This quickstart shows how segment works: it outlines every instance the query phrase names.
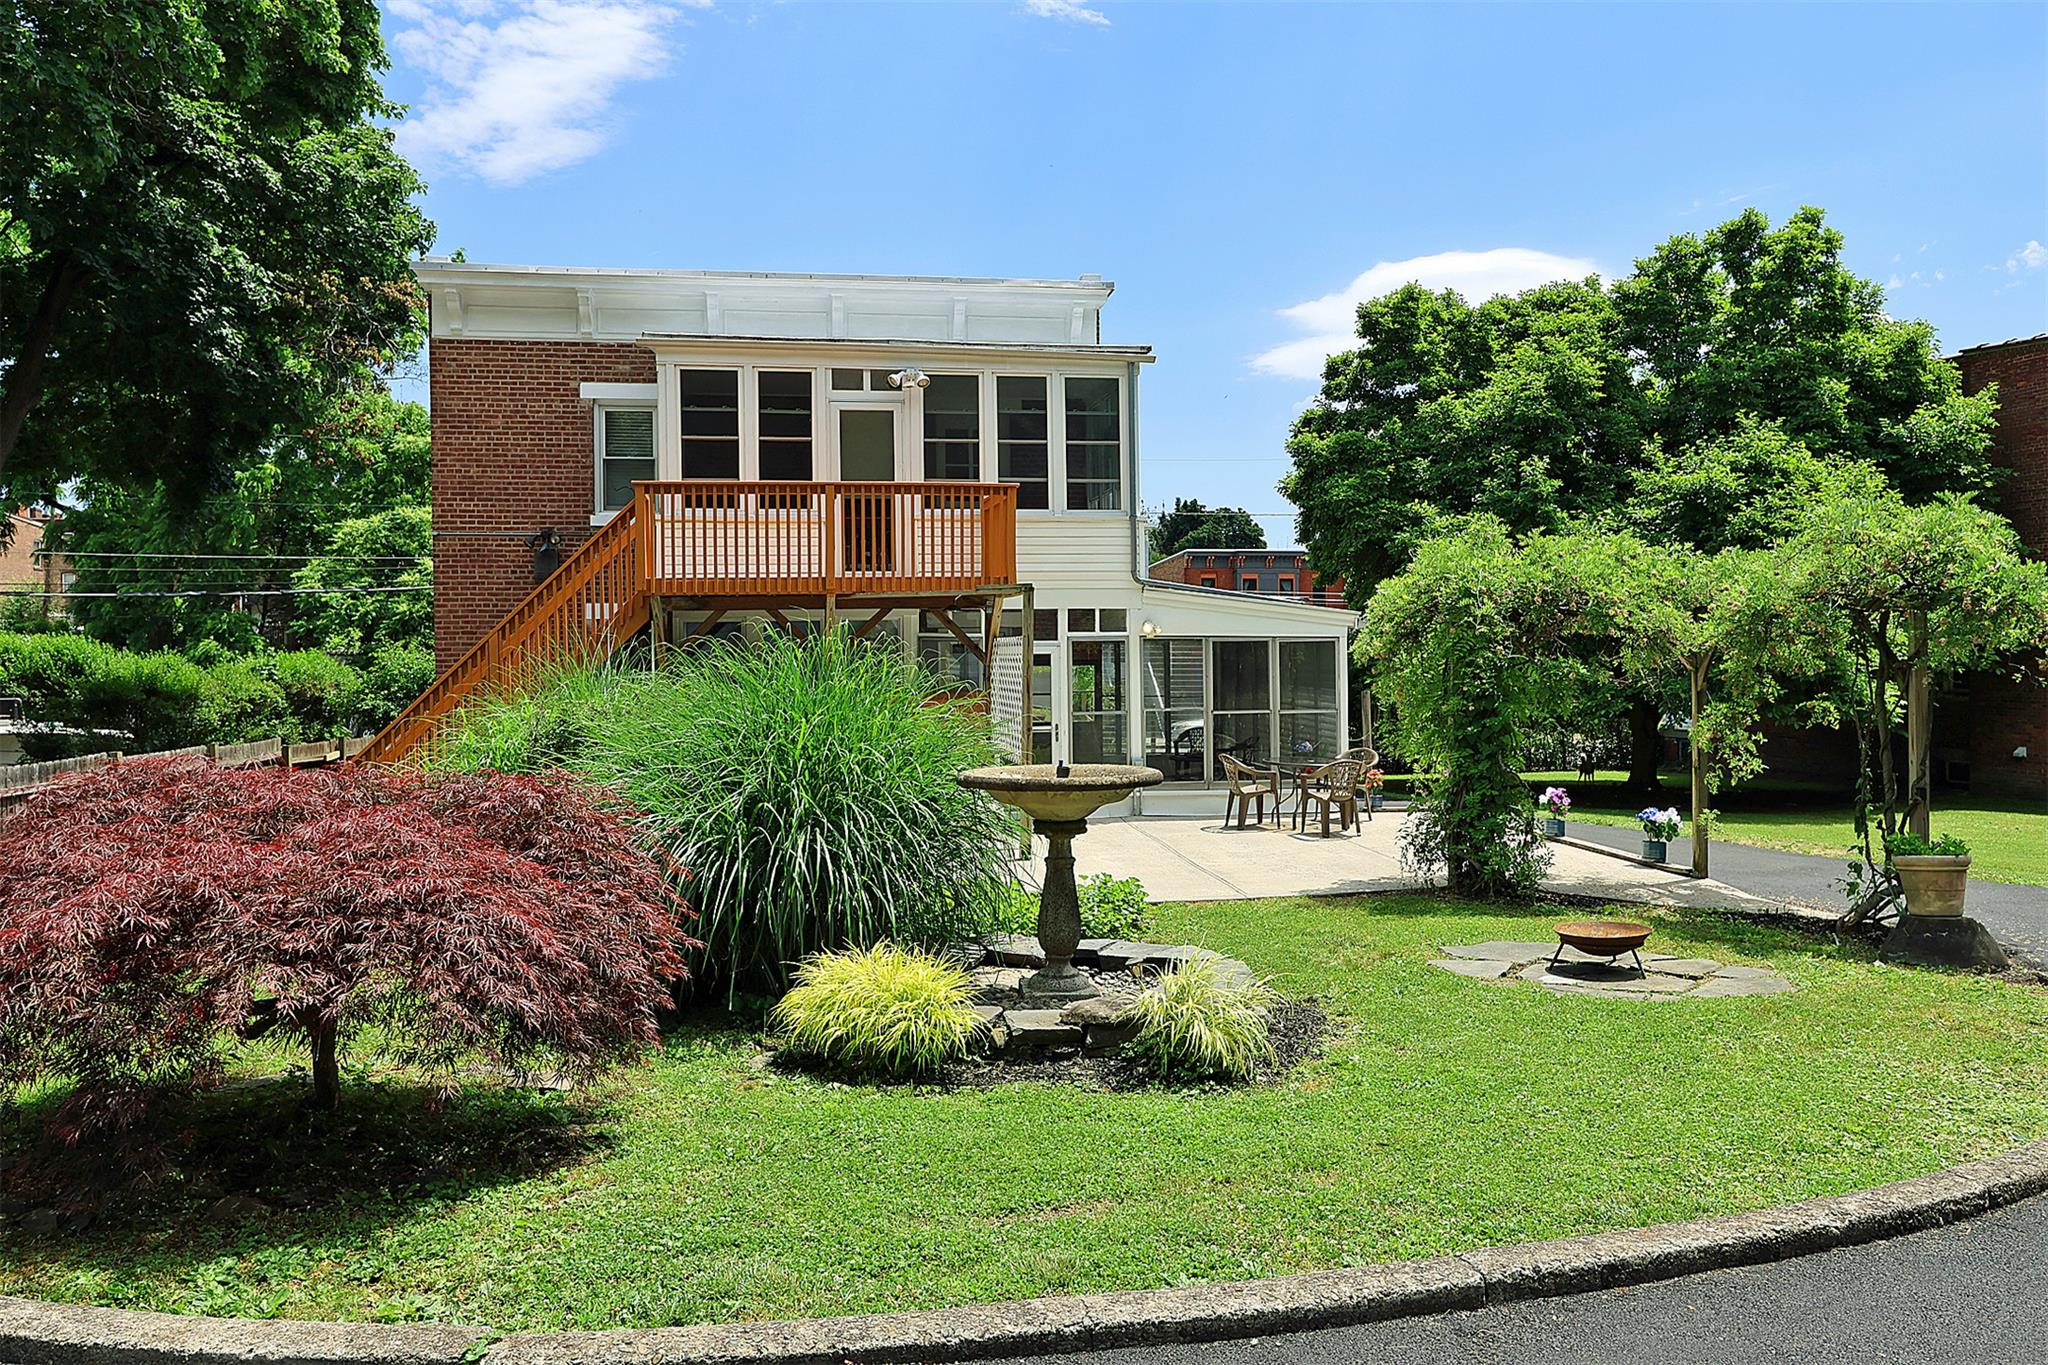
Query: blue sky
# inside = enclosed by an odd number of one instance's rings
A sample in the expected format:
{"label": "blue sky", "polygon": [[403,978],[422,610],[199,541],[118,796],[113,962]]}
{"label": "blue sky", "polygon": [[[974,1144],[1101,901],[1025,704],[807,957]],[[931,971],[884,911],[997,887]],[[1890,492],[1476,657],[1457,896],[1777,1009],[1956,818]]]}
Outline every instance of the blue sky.
{"label": "blue sky", "polygon": [[[412,106],[400,143],[426,173],[441,246],[488,262],[1059,277],[1094,272],[1116,281],[1103,339],[1155,346],[1141,401],[1145,503],[1183,494],[1277,515],[1286,429],[1315,388],[1320,355],[1346,332],[1352,300],[1414,278],[1481,294],[1593,269],[1613,276],[1670,234],[1700,231],[1752,204],[1779,220],[1803,202],[1825,207],[1859,272],[1888,284],[1893,314],[1929,318],[1947,349],[2048,329],[2048,5],[1255,5],[1003,0],[974,4],[680,3],[676,0],[385,0],[391,96]],[[1290,518],[1267,515],[1268,536],[1291,544]]]}

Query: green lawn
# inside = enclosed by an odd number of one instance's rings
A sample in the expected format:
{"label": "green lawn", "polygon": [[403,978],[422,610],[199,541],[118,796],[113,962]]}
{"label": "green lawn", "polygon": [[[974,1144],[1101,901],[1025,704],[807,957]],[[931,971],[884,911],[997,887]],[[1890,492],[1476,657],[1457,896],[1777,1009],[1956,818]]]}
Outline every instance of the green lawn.
{"label": "green lawn", "polygon": [[[2048,811],[2039,802],[1983,797],[1957,798],[1949,802],[1936,799],[1931,822],[1934,834],[1955,833],[1971,847],[1971,877],[1989,881],[2048,886]],[[1846,859],[1854,838],[1851,809],[1846,803],[1819,808],[1724,810],[1712,836],[1718,840]],[[1576,798],[1569,819],[1613,826],[1637,828],[1633,813],[1641,806],[1579,805]]]}
{"label": "green lawn", "polygon": [[[274,1150],[268,1123],[296,1089],[242,1090],[215,1100],[206,1122],[234,1133],[227,1170],[208,1187],[169,1186],[164,1211],[134,1226],[0,1241],[0,1292],[185,1312],[455,1320],[500,1328],[607,1327],[897,1309],[1245,1277],[1366,1263],[1746,1209],[1878,1184],[2002,1150],[2048,1132],[2048,992],[1998,981],[1884,967],[1853,948],[1694,912],[1656,912],[1658,948],[1776,966],[1801,988],[1790,997],[1652,1002],[1553,996],[1525,983],[1477,983],[1425,965],[1440,944],[1546,937],[1558,914],[1396,897],[1164,906],[1158,937],[1205,943],[1246,959],[1290,993],[1319,995],[1343,1030],[1328,1052],[1271,1089],[1103,1093],[1041,1083],[973,1091],[848,1087],[761,1070],[751,1035],[686,1029],[655,1059],[611,1078],[589,1113],[561,1096],[521,1097],[476,1085],[436,1114],[398,1085],[354,1084],[353,1117],[322,1156]],[[312,1204],[242,1226],[214,1226],[195,1215],[225,1191],[265,1196],[310,1178]],[[396,1158],[429,1168],[424,1187],[381,1192],[374,1176]],[[317,1174],[334,1161],[351,1175],[338,1195]]]}
{"label": "green lawn", "polygon": [[[1854,839],[1851,804],[1841,791],[1814,783],[1762,778],[1716,796],[1712,803],[1722,817],[1713,837],[1722,841],[1846,859]],[[1936,794],[1932,820],[1934,834],[1955,833],[1971,846],[1972,876],[1987,881],[2048,886],[2048,803],[2016,798]],[[1520,776],[1537,789],[1550,784],[1565,786],[1573,799],[1570,820],[1637,829],[1634,813],[1644,804],[1621,791],[1628,774],[1618,770],[1598,770],[1591,784],[1579,782],[1577,772],[1524,772]],[[1662,803],[1687,811],[1689,799],[1683,774],[1665,773]],[[1402,774],[1387,778],[1387,793],[1405,798],[1413,787],[1414,775]],[[1680,841],[1691,838],[1689,824]]]}

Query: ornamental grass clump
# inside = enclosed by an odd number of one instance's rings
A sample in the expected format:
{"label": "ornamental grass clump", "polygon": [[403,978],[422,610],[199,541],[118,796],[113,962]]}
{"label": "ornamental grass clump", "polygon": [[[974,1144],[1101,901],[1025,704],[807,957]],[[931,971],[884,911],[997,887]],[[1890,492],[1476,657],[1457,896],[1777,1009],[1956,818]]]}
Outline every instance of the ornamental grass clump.
{"label": "ornamental grass clump", "polygon": [[1261,983],[1226,979],[1216,959],[1189,959],[1160,976],[1154,984],[1139,995],[1131,1010],[1140,1030],[1130,1045],[1131,1054],[1146,1068],[1164,1079],[1248,1078],[1276,1055],[1269,1029],[1273,993]]}
{"label": "ornamental grass clump", "polygon": [[930,954],[885,943],[874,947],[816,954],[798,964],[795,986],[776,1004],[770,1020],[791,1051],[861,1072],[897,1077],[928,1075],[947,1062],[966,1055],[980,1021],[974,1010],[974,985],[966,970]]}
{"label": "ornamental grass clump", "polygon": [[992,930],[1008,880],[1017,827],[1001,806],[955,783],[958,771],[996,761],[988,718],[968,702],[945,699],[932,676],[894,648],[856,641],[843,629],[802,641],[778,635],[750,643],[714,643],[673,651],[656,671],[644,663],[569,670],[523,696],[466,708],[434,760],[452,767],[567,768],[615,789],[641,811],[642,836],[653,849],[691,874],[688,889],[703,947],[691,960],[694,974],[733,1001],[775,997],[788,987],[790,965],[815,952],[888,941],[940,947]]}

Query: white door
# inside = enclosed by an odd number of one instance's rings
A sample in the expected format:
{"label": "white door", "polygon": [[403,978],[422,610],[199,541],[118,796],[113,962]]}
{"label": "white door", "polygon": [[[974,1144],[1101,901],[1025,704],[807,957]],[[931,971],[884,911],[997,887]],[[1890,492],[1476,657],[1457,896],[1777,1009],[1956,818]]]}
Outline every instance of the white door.
{"label": "white door", "polygon": [[839,469],[838,478],[845,481],[891,482],[901,480],[901,405],[890,403],[835,404],[835,414]]}

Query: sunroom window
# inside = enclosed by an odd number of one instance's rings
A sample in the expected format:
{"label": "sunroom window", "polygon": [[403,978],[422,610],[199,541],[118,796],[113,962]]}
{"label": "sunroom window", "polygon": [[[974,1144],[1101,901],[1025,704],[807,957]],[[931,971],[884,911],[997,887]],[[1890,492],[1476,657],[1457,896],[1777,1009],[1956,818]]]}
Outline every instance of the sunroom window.
{"label": "sunroom window", "polygon": [[972,482],[980,478],[980,379],[973,375],[933,375],[924,393],[924,473],[926,480]]}
{"label": "sunroom window", "polygon": [[1018,506],[1027,509],[1049,509],[1050,489],[1048,379],[1044,376],[997,376],[998,479],[1019,485]]}
{"label": "sunroom window", "polygon": [[739,409],[739,371],[686,369],[679,371],[680,469],[683,479],[738,479],[740,474]]}
{"label": "sunroom window", "polygon": [[813,478],[813,377],[810,371],[762,371],[757,374],[760,478],[765,481],[807,481]]}
{"label": "sunroom window", "polygon": [[1121,505],[1121,422],[1118,380],[1113,378],[1069,377],[1065,381],[1067,508],[1078,510],[1115,510]]}
{"label": "sunroom window", "polygon": [[654,411],[646,406],[599,406],[597,427],[599,478],[599,510],[609,512],[624,508],[633,498],[633,481],[655,479]]}

